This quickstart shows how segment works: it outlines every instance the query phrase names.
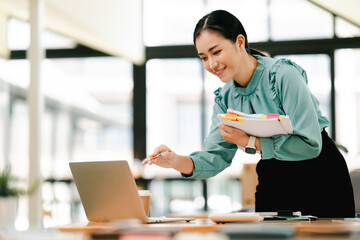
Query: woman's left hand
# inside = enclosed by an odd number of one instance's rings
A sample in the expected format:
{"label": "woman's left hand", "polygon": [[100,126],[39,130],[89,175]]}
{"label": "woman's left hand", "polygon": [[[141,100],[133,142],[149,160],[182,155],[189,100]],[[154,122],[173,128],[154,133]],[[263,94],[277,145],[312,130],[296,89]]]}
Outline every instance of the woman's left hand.
{"label": "woman's left hand", "polygon": [[226,125],[220,122],[218,125],[218,127],[222,136],[224,140],[230,143],[236,144],[236,145],[244,147],[247,145],[249,138],[249,136],[243,131],[239,129],[229,126]]}

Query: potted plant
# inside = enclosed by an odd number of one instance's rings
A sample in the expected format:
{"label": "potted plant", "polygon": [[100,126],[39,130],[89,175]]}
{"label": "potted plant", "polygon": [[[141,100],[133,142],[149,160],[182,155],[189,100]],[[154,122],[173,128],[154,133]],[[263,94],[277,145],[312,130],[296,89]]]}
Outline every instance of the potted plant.
{"label": "potted plant", "polygon": [[34,183],[30,189],[21,188],[18,183],[21,183],[21,180],[11,175],[11,170],[8,164],[0,173],[0,226],[4,226],[13,227],[15,220],[16,216],[17,204],[18,197],[23,195],[30,194],[35,191],[38,185],[38,182]]}

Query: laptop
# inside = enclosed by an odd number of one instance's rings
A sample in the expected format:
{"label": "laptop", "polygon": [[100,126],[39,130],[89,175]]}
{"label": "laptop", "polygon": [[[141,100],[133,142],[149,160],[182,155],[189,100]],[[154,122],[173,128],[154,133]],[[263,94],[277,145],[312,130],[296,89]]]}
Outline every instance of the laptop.
{"label": "laptop", "polygon": [[160,223],[164,222],[191,221],[195,218],[165,218],[167,217],[151,218],[146,216],[136,184],[127,161],[123,160],[112,161],[99,161],[77,162],[70,162],[69,164],[73,177],[78,192],[88,220],[92,222],[108,222],[117,220],[138,219],[143,223]]}

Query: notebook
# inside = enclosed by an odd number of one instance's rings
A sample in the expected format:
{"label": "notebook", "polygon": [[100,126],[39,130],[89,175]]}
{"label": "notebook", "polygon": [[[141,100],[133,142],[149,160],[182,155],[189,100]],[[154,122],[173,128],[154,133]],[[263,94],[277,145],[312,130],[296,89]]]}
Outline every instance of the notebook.
{"label": "notebook", "polygon": [[195,220],[192,218],[167,218],[163,217],[155,218],[151,218],[146,216],[138,191],[135,181],[127,161],[123,160],[118,160],[114,161],[100,161],[78,162],[70,162],[69,164],[73,177],[78,192],[88,220],[92,222],[108,222],[117,220],[132,219],[138,219],[143,223],[159,223],[164,222],[187,221]]}
{"label": "notebook", "polygon": [[228,109],[226,114],[217,114],[218,119],[226,125],[240,129],[250,135],[258,137],[270,137],[275,135],[284,134],[293,134],[293,130],[291,122],[289,116],[285,115],[275,114],[248,114],[230,109]]}

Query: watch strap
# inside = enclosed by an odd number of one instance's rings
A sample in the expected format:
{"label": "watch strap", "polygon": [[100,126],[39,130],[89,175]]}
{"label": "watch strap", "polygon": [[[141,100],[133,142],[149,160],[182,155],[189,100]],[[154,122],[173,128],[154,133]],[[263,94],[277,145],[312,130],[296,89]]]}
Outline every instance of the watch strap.
{"label": "watch strap", "polygon": [[256,137],[252,136],[249,136],[249,139],[247,147],[254,148],[255,148],[255,145]]}

